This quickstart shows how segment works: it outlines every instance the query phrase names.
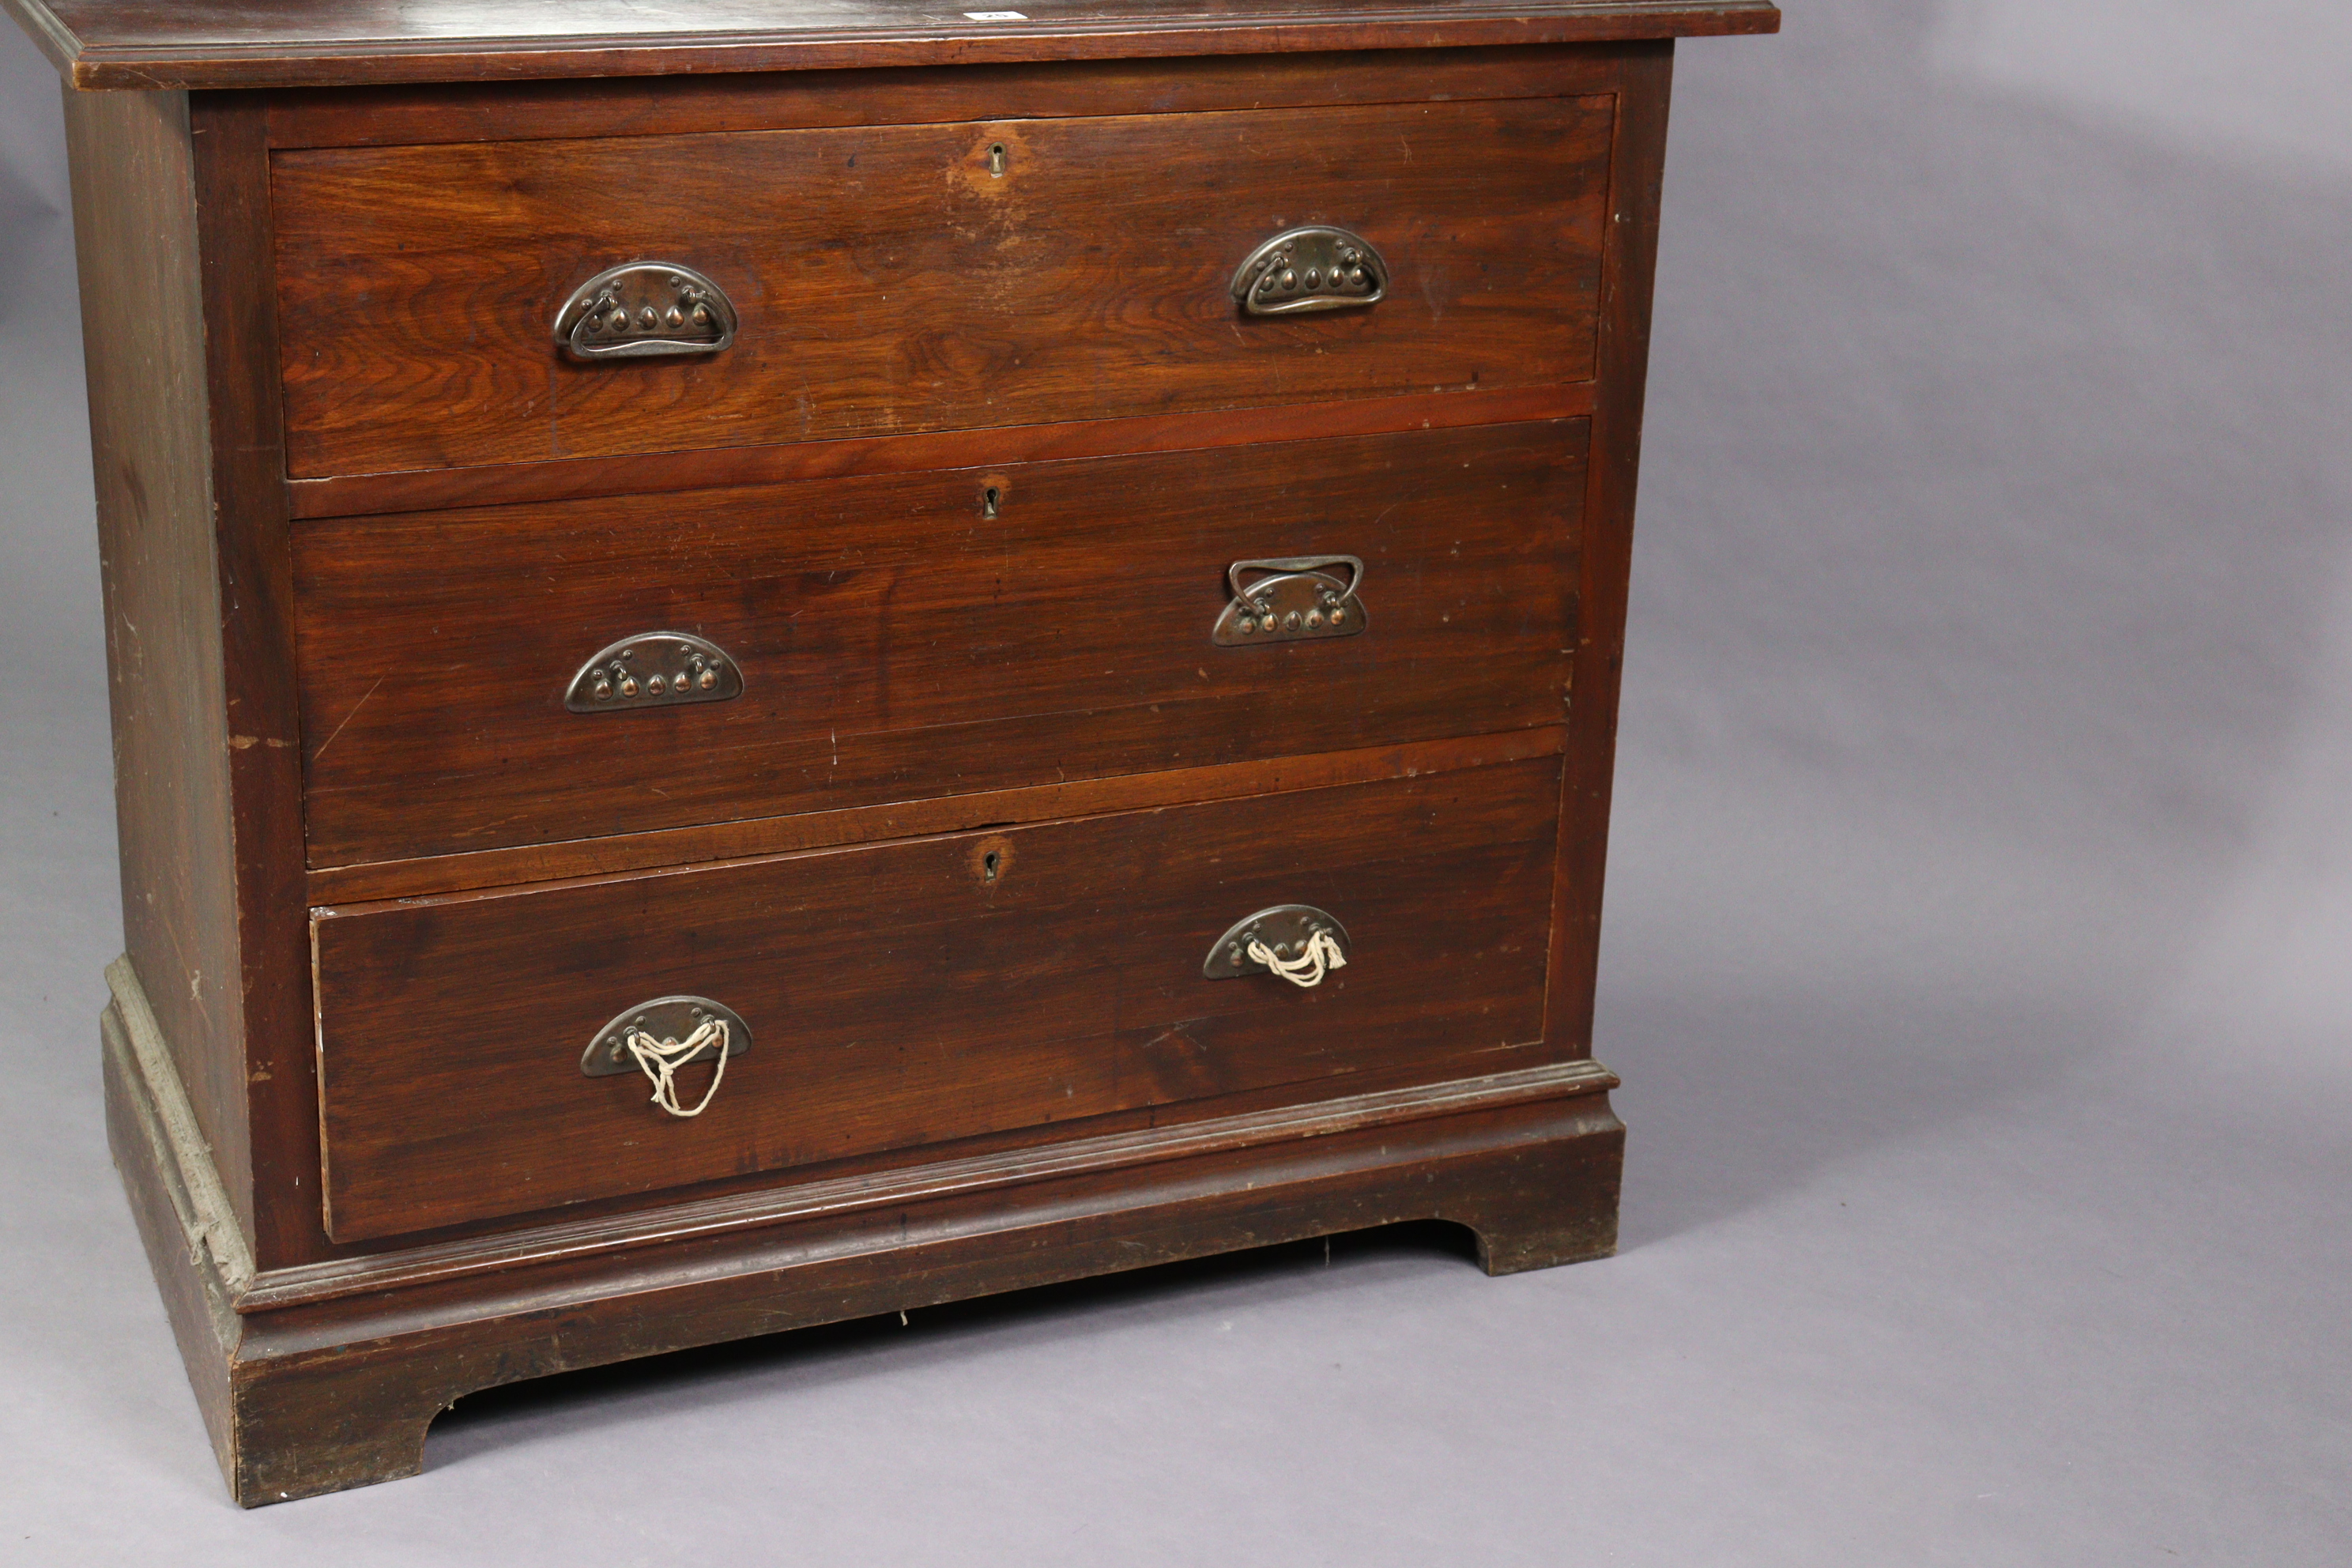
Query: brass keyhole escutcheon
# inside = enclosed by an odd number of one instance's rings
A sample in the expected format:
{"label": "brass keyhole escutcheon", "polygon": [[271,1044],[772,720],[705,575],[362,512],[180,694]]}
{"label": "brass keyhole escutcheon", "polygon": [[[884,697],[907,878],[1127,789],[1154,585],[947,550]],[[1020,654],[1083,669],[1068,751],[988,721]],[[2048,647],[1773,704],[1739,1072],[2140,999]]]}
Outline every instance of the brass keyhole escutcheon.
{"label": "brass keyhole escutcheon", "polygon": [[1016,160],[1026,157],[1024,129],[1014,123],[985,123],[971,129],[971,139],[951,154],[951,177],[967,192],[992,204],[1012,198],[1027,175],[1036,172],[1024,163],[1016,169]]}
{"label": "brass keyhole escutcheon", "polygon": [[968,868],[981,889],[993,891],[1010,873],[1015,856],[1014,845],[1009,837],[1002,835],[992,835],[972,844],[967,858]]}
{"label": "brass keyhole escutcheon", "polygon": [[992,485],[984,488],[982,493],[982,511],[984,519],[993,520],[998,517],[1003,490],[998,486]]}

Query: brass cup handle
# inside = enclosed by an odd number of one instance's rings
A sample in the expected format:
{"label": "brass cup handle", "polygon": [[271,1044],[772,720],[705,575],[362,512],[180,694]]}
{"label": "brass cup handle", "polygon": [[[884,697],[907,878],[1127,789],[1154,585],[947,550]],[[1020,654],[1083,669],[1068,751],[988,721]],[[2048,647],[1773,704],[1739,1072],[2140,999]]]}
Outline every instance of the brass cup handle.
{"label": "brass cup handle", "polygon": [[1350,947],[1347,932],[1335,917],[1314,906],[1290,904],[1264,909],[1230,927],[1212,947],[1202,967],[1203,978],[1214,980],[1268,973],[1303,989],[1317,987],[1332,972],[1349,966]]}
{"label": "brass cup handle", "polygon": [[1372,306],[1384,298],[1390,283],[1389,267],[1369,241],[1349,230],[1328,226],[1307,226],[1291,228],[1261,244],[1238,268],[1229,289],[1246,314],[1256,316],[1299,314]]}
{"label": "brass cup handle", "polygon": [[724,290],[705,274],[675,263],[655,261],[627,264],[603,271],[575,289],[561,307],[554,323],[555,339],[568,358],[596,363],[615,359],[715,354],[733,342],[739,325],[738,313]]}
{"label": "brass cup handle", "polygon": [[1224,647],[1260,643],[1350,637],[1365,631],[1368,618],[1360,593],[1366,571],[1361,558],[1336,555],[1246,560],[1234,563],[1227,571],[1233,596],[1213,627],[1212,643]]}
{"label": "brass cup handle", "polygon": [[[685,1120],[697,1117],[710,1105],[723,1081],[728,1059],[751,1049],[751,1030],[737,1012],[705,996],[673,995],[656,998],[621,1013],[596,1032],[581,1058],[581,1072],[586,1077],[608,1077],[637,1071],[654,1087],[650,1101],[669,1115]],[[688,1108],[679,1089],[679,1069],[704,1061],[714,1063],[711,1079],[699,1100]]]}
{"label": "brass cup handle", "polygon": [[564,692],[564,706],[574,713],[593,713],[727,700],[741,694],[744,680],[738,662],[712,641],[692,634],[671,631],[646,632],[607,646],[587,660],[572,676]]}

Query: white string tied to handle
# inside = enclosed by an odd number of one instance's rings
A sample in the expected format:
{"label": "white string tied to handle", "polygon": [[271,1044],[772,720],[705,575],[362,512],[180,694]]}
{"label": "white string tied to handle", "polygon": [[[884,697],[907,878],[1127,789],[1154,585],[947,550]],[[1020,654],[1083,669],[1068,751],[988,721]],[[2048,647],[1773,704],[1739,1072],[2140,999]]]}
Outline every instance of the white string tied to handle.
{"label": "white string tied to handle", "polygon": [[[653,1102],[671,1115],[689,1119],[699,1115],[710,1103],[723,1079],[730,1041],[729,1025],[723,1018],[709,1017],[682,1041],[660,1039],[633,1026],[623,1037],[639,1069],[654,1086]],[[677,1095],[676,1073],[714,1040],[718,1050],[713,1078],[702,1100],[690,1110],[684,1108]]]}
{"label": "white string tied to handle", "polygon": [[1253,937],[1246,951],[1248,957],[1278,976],[1304,989],[1319,985],[1328,972],[1346,967],[1348,960],[1328,930],[1318,929],[1294,959],[1281,959],[1260,939]]}

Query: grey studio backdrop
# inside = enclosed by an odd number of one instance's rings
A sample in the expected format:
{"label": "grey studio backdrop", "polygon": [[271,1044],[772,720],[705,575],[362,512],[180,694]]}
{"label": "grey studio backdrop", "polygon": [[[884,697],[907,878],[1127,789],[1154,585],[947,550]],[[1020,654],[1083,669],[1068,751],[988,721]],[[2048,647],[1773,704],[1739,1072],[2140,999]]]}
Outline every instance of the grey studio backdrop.
{"label": "grey studio backdrop", "polygon": [[0,687],[5,1264],[0,1267],[0,1560],[32,1563],[2342,1563],[2352,1552],[2352,12],[2336,0],[1795,0],[1784,37],[1685,45],[1669,174],[1598,1037],[1632,1129],[1622,1257],[1496,1281],[1429,1235],[1363,1238],[847,1328],[469,1400],[436,1427],[423,1479],[243,1515],[226,1502],[102,1144],[94,1021],[119,934],[103,663],[66,181],[50,69],[13,28],[0,28]]}

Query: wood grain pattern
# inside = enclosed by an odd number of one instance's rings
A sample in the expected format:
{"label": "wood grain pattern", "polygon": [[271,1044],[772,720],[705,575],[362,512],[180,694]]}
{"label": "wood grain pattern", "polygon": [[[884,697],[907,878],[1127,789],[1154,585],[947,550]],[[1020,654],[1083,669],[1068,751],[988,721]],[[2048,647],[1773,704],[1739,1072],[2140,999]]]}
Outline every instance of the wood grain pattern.
{"label": "wood grain pattern", "polygon": [[[320,910],[313,921],[330,1232],[340,1240],[401,1233],[625,1194],[1294,1081],[1308,1099],[1351,1072],[1486,1042],[1499,1047],[1538,1038],[1559,768],[1542,760],[1466,773],[809,855],[558,889]],[[636,1077],[583,1078],[577,1060],[597,1027],[638,1000],[679,993],[709,995],[740,1011],[755,1034],[709,1110],[691,1122],[663,1117]],[[1310,992],[1272,979],[1205,981],[1200,965],[1220,931],[1252,910],[1295,900],[1328,909],[1349,931],[1355,961]]]}
{"label": "wood grain pattern", "polygon": [[1577,96],[1614,89],[1606,54],[1577,47],[1538,47],[1072,61],[977,67],[956,70],[891,68],[430,85],[288,91],[271,95],[269,137],[275,149],[588,138],[1019,119],[1309,108],[1333,105]]}
{"label": "wood grain pattern", "polygon": [[1612,157],[1612,217],[1601,317],[1601,396],[1592,426],[1593,459],[1587,471],[1588,543],[1580,559],[1580,616],[1574,657],[1575,703],[1570,711],[1559,867],[1554,887],[1547,1037],[1591,1049],[1612,788],[1673,59],[1671,41],[1625,50],[1624,87]]}
{"label": "wood grain pattern", "polygon": [[1273,53],[1350,47],[1420,47],[1610,41],[1661,36],[1773,32],[1780,16],[1770,0],[1389,0],[1353,6],[1282,0],[1072,0],[1049,18],[984,25],[913,0],[682,0],[654,12],[632,0],[484,0],[424,6],[390,0],[282,0],[265,7],[246,0],[1,0],[37,37],[73,85],[84,88],[247,88],[425,81],[954,64],[1046,59]]}
{"label": "wood grain pattern", "polygon": [[1112,1181],[1040,1182],[1016,1193],[919,1205],[832,1225],[756,1232],[731,1246],[685,1247],[618,1268],[537,1271],[428,1303],[404,1300],[286,1325],[248,1323],[236,1388],[242,1460],[231,1489],[247,1507],[415,1474],[422,1466],[428,1423],[467,1392],[565,1370],[1229,1251],[1426,1217],[1467,1228],[1490,1275],[1580,1261],[1613,1253],[1623,1131],[1601,1095],[1583,1095],[1429,1121],[1404,1137],[1387,1128],[1142,1167]]}
{"label": "wood grain pattern", "polygon": [[1498,733],[1106,777],[587,839],[386,862],[367,862],[313,870],[307,879],[310,906],[434,895],[525,884],[594,879],[668,866],[707,863],[957,831],[1436,773],[1560,754],[1565,727],[1555,725]]}
{"label": "wood grain pattern", "polygon": [[1590,383],[1500,391],[1465,391],[882,437],[457,468],[424,469],[289,481],[291,512],[296,519],[461,508],[745,486],[788,481],[1171,451],[1189,451],[1360,434],[1381,434],[1584,416],[1596,404]]}
{"label": "wood grain pattern", "polygon": [[[423,1251],[332,1272],[289,1269],[256,1281],[236,1307],[170,1195],[171,1152],[116,1030],[104,1057],[110,1141],[233,1496],[248,1508],[415,1473],[429,1421],[467,1392],[568,1368],[1410,1218],[1444,1218],[1470,1228],[1489,1273],[1574,1261],[1612,1251],[1623,1130],[1608,1107],[1609,1074],[1548,1068],[1432,1085],[1414,1095],[1344,1098],[1287,1120],[1238,1118],[1189,1128],[1172,1138],[1064,1144],[1005,1183],[947,1166],[883,1185],[891,1202],[782,1204],[766,1223],[727,1225],[657,1245],[517,1255],[488,1276],[438,1273],[454,1257]],[[687,1205],[671,1216],[687,1226],[719,1216]],[[381,1289],[339,1289],[371,1270]]]}
{"label": "wood grain pattern", "polygon": [[[310,859],[315,866],[385,860],[1558,724],[1566,697],[1584,426],[1560,422],[1250,447],[1226,454],[1211,483],[1192,453],[1102,460],[303,524],[295,536]],[[1208,641],[1234,560],[1346,553],[1364,559],[1369,631],[1346,639],[1219,648]],[[617,639],[664,628],[711,638],[743,669],[744,695],[724,703],[583,715],[562,709],[564,688],[583,659]],[[984,518],[981,492],[994,485],[1000,515]]]}
{"label": "wood grain pattern", "polygon": [[[1034,24],[982,26],[902,0],[2,0],[79,85],[206,88],[69,101],[124,838],[125,931],[169,1049],[115,1008],[101,1021],[110,1140],[233,1494],[251,1505],[414,1472],[431,1416],[464,1392],[543,1372],[1348,1227],[1433,1215],[1470,1226],[1493,1273],[1610,1251],[1623,1136],[1588,1052],[1673,34],[1776,27],[1762,0],[1077,0]],[[720,275],[753,331],[719,362],[576,368],[554,358],[547,320],[569,286],[613,261],[660,253]],[[630,1002],[706,990],[751,1016],[758,1035],[702,1120],[662,1117],[637,1079],[578,1074],[589,1032]],[[655,626],[711,631],[766,678],[758,701],[576,721],[552,710],[562,679],[593,647]],[[1370,637],[1241,651],[1206,642],[1232,558],[1327,552],[1367,556]],[[1224,280],[1260,237],[1318,218],[1363,228],[1399,276],[1376,311],[1266,322],[1234,316]],[[1199,977],[1206,943],[1241,913],[1300,898],[1341,916],[1355,960],[1316,990]],[[152,1089],[178,1074],[194,1113],[157,1117]]]}
{"label": "wood grain pattern", "polygon": [[1107,1174],[1132,1167],[1381,1127],[1402,1128],[1434,1116],[1464,1114],[1616,1089],[1620,1079],[1597,1062],[1580,1060],[1195,1120],[800,1182],[590,1219],[502,1229],[479,1236],[277,1270],[250,1281],[235,1296],[234,1311],[249,1316],[393,1291],[444,1287],[469,1279],[819,1219],[835,1219],[948,1197],[967,1199],[1040,1181]]}
{"label": "wood grain pattern", "polygon": [[[448,1249],[536,1245],[532,1239],[551,1231],[593,1238],[627,1237],[620,1245],[664,1247],[690,1236],[671,1236],[673,1220],[707,1212],[706,1205],[753,1204],[801,1186],[843,1182],[887,1184],[913,1180],[925,1168],[1034,1152],[1051,1163],[1066,1145],[1157,1131],[1170,1131],[1328,1103],[1293,1083],[1276,1083],[1208,1099],[1142,1104],[1083,1119],[1003,1129],[940,1143],[912,1144],[792,1168],[789,1172],[751,1171],[698,1184],[687,1189],[656,1189],[590,1200],[530,1215],[507,1215],[398,1236],[326,1244],[315,1260],[259,1272],[257,1280],[275,1280],[290,1269],[401,1269],[411,1260],[445,1258]],[[1417,1094],[1455,1080],[1522,1071],[1591,1068],[1590,1058],[1539,1040],[1507,1047],[1476,1044],[1474,1036],[1454,1046],[1365,1067],[1329,1087],[1349,1100],[1398,1093]]]}
{"label": "wood grain pattern", "polygon": [[213,434],[208,420],[194,172],[184,95],[152,94],[66,100],[108,651],[125,944],[153,988],[154,1004],[199,1123],[215,1149],[241,1220],[250,1226],[252,1213],[228,735],[214,510]]}
{"label": "wood grain pattern", "polygon": [[[1596,98],[1423,104],[279,153],[273,161],[289,473],[297,477],[614,455],[1590,379],[1612,100]],[[573,288],[610,265],[651,257],[698,268],[729,291],[743,320],[735,346],[714,357],[572,363],[558,355],[549,325]],[[1244,318],[1226,290],[1234,268],[1265,237],[1304,222],[1337,222],[1365,236],[1391,265],[1391,295],[1370,309],[1280,318]],[[989,174],[988,151],[1009,150],[1003,177]]]}
{"label": "wood grain pattern", "polygon": [[269,204],[263,100],[256,94],[204,93],[191,102],[205,343],[204,397],[212,416],[213,501],[231,814],[236,856],[236,933],[244,1024],[237,1059],[250,1131],[252,1247],[265,1267],[312,1257],[322,1240],[317,1219],[317,1134],[302,878],[302,800],[282,431],[273,365],[278,359],[274,297],[268,276]]}

